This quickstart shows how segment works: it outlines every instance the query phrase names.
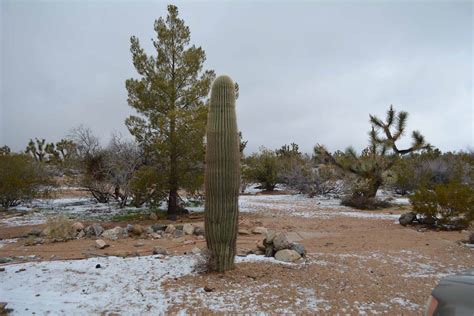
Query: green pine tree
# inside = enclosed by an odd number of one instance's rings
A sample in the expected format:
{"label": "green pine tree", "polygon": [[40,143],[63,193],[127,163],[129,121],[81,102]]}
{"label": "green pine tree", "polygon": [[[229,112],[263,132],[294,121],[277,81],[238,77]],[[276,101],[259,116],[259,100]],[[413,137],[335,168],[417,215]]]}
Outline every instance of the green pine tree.
{"label": "green pine tree", "polygon": [[160,18],[155,21],[154,28],[158,38],[152,40],[156,51],[156,56],[147,55],[135,36],[131,36],[131,50],[134,65],[140,77],[126,81],[129,105],[137,110],[139,115],[127,117],[126,124],[128,129],[145,150],[147,156],[147,160],[157,164],[157,170],[162,170],[162,176],[167,178],[165,190],[168,190],[168,214],[173,215],[179,213],[178,192],[179,188],[194,189],[201,185],[203,180],[204,140],[207,113],[206,98],[215,75],[212,70],[203,70],[203,65],[206,59],[204,49],[190,44],[190,29],[178,15],[178,7],[169,4],[167,19]]}

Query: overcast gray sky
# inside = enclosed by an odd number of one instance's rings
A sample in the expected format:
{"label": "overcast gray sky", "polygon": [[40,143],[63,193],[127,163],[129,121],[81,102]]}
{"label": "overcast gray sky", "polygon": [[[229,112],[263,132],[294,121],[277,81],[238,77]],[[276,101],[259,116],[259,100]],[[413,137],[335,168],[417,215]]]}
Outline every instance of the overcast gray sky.
{"label": "overcast gray sky", "polygon": [[[246,1],[174,2],[191,30],[191,42],[205,49],[207,56],[206,68],[215,70],[217,74],[227,74],[240,84],[240,97],[238,101],[238,123],[248,144],[248,152],[255,151],[261,144],[272,149],[291,142],[299,143],[303,151],[310,152],[315,143],[325,144],[332,150],[345,148],[348,144],[360,149],[367,145],[368,113],[383,115],[389,105],[409,112],[408,130],[419,129],[429,142],[443,150],[459,150],[474,146],[473,89],[473,2],[357,1],[278,1],[254,2]],[[129,49],[130,35],[137,35],[145,47],[152,53],[153,21],[165,15],[168,2],[156,1],[139,2],[135,1],[2,1],[1,5],[1,73],[0,144],[7,144],[15,150],[23,149],[30,138],[41,137],[54,142],[66,135],[71,128],[83,124],[93,129],[104,141],[115,131],[129,135],[123,121],[134,111],[127,105],[125,79],[137,76],[132,64]]]}

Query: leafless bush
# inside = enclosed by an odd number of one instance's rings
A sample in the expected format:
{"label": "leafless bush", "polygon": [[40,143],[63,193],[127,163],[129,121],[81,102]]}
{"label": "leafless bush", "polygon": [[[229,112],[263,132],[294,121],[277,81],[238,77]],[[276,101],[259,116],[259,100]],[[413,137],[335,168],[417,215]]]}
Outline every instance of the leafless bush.
{"label": "leafless bush", "polygon": [[47,238],[56,241],[63,241],[71,239],[74,237],[75,231],[72,225],[72,221],[70,221],[67,217],[63,216],[54,217],[48,218],[46,223],[46,227],[44,231]]}

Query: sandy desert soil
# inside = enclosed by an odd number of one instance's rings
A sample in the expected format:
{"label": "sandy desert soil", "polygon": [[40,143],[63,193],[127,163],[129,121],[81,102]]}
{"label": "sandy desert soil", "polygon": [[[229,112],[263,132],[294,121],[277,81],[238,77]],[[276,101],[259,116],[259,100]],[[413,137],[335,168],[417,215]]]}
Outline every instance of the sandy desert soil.
{"label": "sandy desert soil", "polygon": [[[177,312],[215,314],[234,312],[250,312],[318,314],[374,314],[378,313],[412,315],[419,315],[432,289],[441,277],[474,266],[474,251],[459,243],[468,237],[468,232],[420,231],[415,227],[403,227],[396,223],[396,217],[410,207],[404,206],[391,208],[376,212],[359,212],[339,206],[335,201],[320,201],[303,198],[273,195],[243,197],[241,204],[241,228],[248,229],[258,226],[263,226],[271,230],[287,232],[291,240],[304,244],[308,253],[307,257],[294,264],[281,264],[274,262],[249,260],[237,264],[235,270],[224,274],[210,273],[205,274],[193,273],[165,280],[161,285],[167,301],[167,313]],[[95,249],[93,239],[84,239],[30,246],[25,246],[26,238],[17,238],[35,228],[41,228],[43,225],[6,226],[0,227],[0,237],[3,241],[0,248],[0,257],[26,258],[35,254],[35,261],[81,259],[90,257],[115,256],[125,257],[151,255],[154,246],[163,245],[174,255],[187,254],[194,247],[205,248],[205,241],[195,236],[187,236],[183,239],[141,239],[142,246],[137,247],[138,239],[128,238],[109,242],[111,247],[101,250]],[[238,248],[254,248],[263,235],[239,235]],[[202,220],[197,216],[192,220],[183,218],[182,222],[191,221],[196,225],[202,225]],[[118,226],[117,222],[102,222],[105,228]],[[149,225],[154,221],[145,221],[140,224]],[[119,313],[127,314],[127,310],[118,310]]]}

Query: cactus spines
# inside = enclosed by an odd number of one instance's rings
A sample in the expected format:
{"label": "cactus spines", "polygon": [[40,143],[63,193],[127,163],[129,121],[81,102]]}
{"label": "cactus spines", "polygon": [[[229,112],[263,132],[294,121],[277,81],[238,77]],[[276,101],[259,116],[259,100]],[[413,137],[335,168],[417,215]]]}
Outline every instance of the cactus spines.
{"label": "cactus spines", "polygon": [[235,104],[235,89],[233,81],[227,76],[219,76],[212,85],[206,137],[207,141],[205,179],[206,202],[205,207],[205,230],[207,246],[210,252],[210,268],[215,271],[223,272],[234,268],[234,259],[236,252],[236,246],[238,215],[238,203],[240,179],[240,162],[239,139],[236,117]]}

